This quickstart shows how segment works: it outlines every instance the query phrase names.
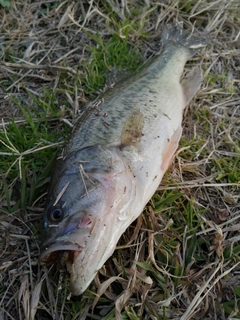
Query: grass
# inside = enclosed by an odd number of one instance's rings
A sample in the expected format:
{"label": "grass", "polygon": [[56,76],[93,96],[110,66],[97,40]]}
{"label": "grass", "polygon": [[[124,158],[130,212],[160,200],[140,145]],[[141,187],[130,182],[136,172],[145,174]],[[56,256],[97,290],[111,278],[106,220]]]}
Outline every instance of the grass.
{"label": "grass", "polygon": [[[240,225],[239,194],[240,172],[239,165],[239,116],[239,76],[238,67],[240,51],[238,47],[240,22],[239,18],[240,6],[237,0],[227,3],[220,1],[176,1],[169,3],[152,0],[147,2],[107,1],[102,3],[92,0],[77,3],[53,1],[49,2],[27,1],[20,2],[12,1],[10,7],[0,8],[2,19],[0,33],[0,113],[2,120],[0,128],[0,315],[5,319],[152,319],[240,319],[239,265],[240,261],[239,229]],[[159,39],[163,26],[176,20],[183,21],[184,28],[191,32],[193,27],[206,32],[211,40],[210,45],[194,58],[186,67],[200,64],[204,72],[204,81],[198,94],[185,111],[183,126],[183,136],[174,160],[157,191],[139,218],[123,234],[113,255],[104,265],[93,282],[81,297],[69,297],[69,280],[52,268],[48,269],[38,266],[40,228],[50,174],[57,152],[70,132],[76,116],[84,105],[95,98],[103,89],[107,75],[114,70],[133,71],[152,57],[159,47]]]}
{"label": "grass", "polygon": [[[54,104],[55,99],[54,94],[44,90],[44,101],[40,97],[34,105],[35,98],[30,95],[33,99],[33,105],[23,106],[13,98],[12,101],[19,109],[23,115],[23,119],[18,124],[12,118],[6,123],[2,121],[2,129],[0,133],[1,152],[0,150],[1,159],[0,163],[2,172],[0,173],[3,178],[8,211],[13,212],[20,207],[24,215],[26,215],[26,206],[32,206],[37,199],[41,196],[45,189],[48,182],[51,166],[55,157],[57,146],[61,143],[63,136],[69,132],[66,127],[62,125],[59,111]],[[12,202],[16,202],[15,206],[11,206]]]}

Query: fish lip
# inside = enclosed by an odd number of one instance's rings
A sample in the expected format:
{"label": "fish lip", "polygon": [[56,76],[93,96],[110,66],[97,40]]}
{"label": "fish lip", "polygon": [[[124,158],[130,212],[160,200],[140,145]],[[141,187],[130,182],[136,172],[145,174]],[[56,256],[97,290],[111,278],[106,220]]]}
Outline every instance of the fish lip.
{"label": "fish lip", "polygon": [[53,265],[55,262],[56,261],[50,262],[52,261],[49,261],[50,256],[55,252],[59,252],[64,251],[62,252],[69,251],[81,251],[83,248],[78,244],[73,242],[60,240],[61,241],[53,241],[45,243],[41,246],[40,250],[39,263],[43,265],[52,263]]}

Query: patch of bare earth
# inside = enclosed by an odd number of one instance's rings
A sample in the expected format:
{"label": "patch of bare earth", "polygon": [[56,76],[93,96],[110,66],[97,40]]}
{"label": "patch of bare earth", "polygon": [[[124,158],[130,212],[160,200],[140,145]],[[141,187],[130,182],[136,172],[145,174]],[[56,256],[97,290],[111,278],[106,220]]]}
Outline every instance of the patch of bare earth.
{"label": "patch of bare earth", "polygon": [[[144,39],[134,30],[130,33],[128,41],[131,46],[140,45],[141,56],[146,59],[158,45],[163,25],[178,20],[190,32],[203,32],[210,40],[209,45],[190,61],[192,65],[201,65],[204,72],[204,81],[198,95],[185,110],[183,139],[172,165],[158,190],[160,196],[167,190],[176,190],[183,193],[181,204],[173,202],[180,217],[185,215],[184,206],[191,202],[197,227],[193,233],[186,224],[184,235],[171,228],[175,216],[168,216],[168,211],[153,213],[154,201],[150,202],[142,216],[123,234],[116,252],[107,262],[83,296],[69,299],[69,292],[63,276],[38,264],[39,248],[39,227],[44,206],[44,197],[27,209],[27,216],[23,217],[21,207],[10,213],[8,209],[3,180],[1,181],[0,210],[0,319],[101,319],[115,307],[114,314],[107,319],[122,319],[120,312],[124,310],[130,319],[222,319],[239,318],[239,297],[233,289],[240,285],[239,247],[240,227],[239,182],[235,178],[240,176],[240,145],[240,6],[239,1],[192,1],[190,6],[186,1],[90,1],[12,1],[12,7],[7,11],[0,9],[0,115],[6,125],[12,115],[18,123],[24,121],[21,112],[11,98],[28,105],[33,103],[29,92],[37,98],[42,98],[43,88],[54,88],[57,97],[56,104],[64,110],[67,103],[73,108],[66,116],[69,120],[90,97],[85,96],[84,89],[76,78],[84,72],[81,66],[90,55],[87,45],[96,46],[87,34],[100,34],[104,41],[114,33],[122,34],[108,13],[112,11],[119,21],[138,19],[144,22],[142,30],[148,34]],[[173,236],[179,244],[174,250],[175,267],[181,268],[185,271],[181,277],[169,271],[168,264],[160,264],[157,259],[161,246],[155,235],[160,235],[164,245]],[[191,247],[191,240],[204,260],[192,260],[186,265],[187,248]],[[227,313],[223,303],[235,300],[231,313]],[[131,11],[136,7],[140,11],[133,17]],[[147,265],[153,269],[147,270]],[[14,202],[9,204],[14,207]]]}

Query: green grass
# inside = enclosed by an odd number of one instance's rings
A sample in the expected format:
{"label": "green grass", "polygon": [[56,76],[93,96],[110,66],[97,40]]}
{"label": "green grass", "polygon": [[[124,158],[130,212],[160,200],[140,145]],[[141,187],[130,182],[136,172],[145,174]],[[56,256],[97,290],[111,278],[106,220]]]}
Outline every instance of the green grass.
{"label": "green grass", "polygon": [[240,319],[240,291],[239,287],[233,289],[232,295],[234,295],[233,300],[229,301],[223,303],[224,309],[228,312],[226,313],[230,314],[234,313],[234,317],[237,319]]}
{"label": "green grass", "polygon": [[214,160],[215,164],[218,174],[218,176],[216,178],[217,181],[226,181],[229,183],[239,183],[240,179],[240,173],[239,169],[240,165],[240,161],[238,157],[229,158],[227,157],[223,157],[225,158],[221,158]]}
{"label": "green grass", "polygon": [[0,6],[4,7],[5,8],[11,7],[9,6],[11,5],[10,1],[6,0],[0,0]]}
{"label": "green grass", "polygon": [[87,33],[90,38],[94,41],[97,46],[95,47],[88,46],[86,49],[90,52],[90,58],[88,58],[84,61],[84,65],[83,67],[87,76],[87,77],[80,80],[81,85],[85,85],[86,91],[85,89],[86,94],[95,93],[99,88],[104,86],[106,79],[107,73],[115,69],[119,70],[134,70],[138,67],[140,62],[140,58],[138,52],[138,48],[133,48],[128,44],[127,39],[123,38],[116,34],[113,35],[108,41],[104,42],[99,34],[97,37]]}
{"label": "green grass", "polygon": [[[1,153],[0,164],[1,170],[0,174],[3,180],[1,193],[4,192],[7,202],[7,211],[14,212],[17,208],[21,209],[24,216],[26,215],[26,207],[33,205],[36,200],[45,192],[52,166],[54,162],[58,146],[62,144],[63,138],[70,132],[69,127],[61,121],[61,113],[54,103],[56,97],[53,92],[44,90],[42,99],[37,99],[31,95],[32,100],[32,104],[26,106],[15,100],[12,101],[21,111],[23,115],[23,121],[19,123],[15,123],[13,119],[9,121],[7,125],[2,121],[2,129],[0,132]],[[11,203],[15,203],[12,207]]]}

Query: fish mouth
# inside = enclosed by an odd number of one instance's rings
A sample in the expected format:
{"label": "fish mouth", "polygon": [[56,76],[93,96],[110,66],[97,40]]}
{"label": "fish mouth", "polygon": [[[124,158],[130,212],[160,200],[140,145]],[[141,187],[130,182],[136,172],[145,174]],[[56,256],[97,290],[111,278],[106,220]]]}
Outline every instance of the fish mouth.
{"label": "fish mouth", "polygon": [[49,265],[53,264],[56,265],[57,270],[62,271],[66,271],[70,272],[72,270],[72,266],[74,262],[77,257],[82,251],[83,248],[78,244],[64,241],[62,243],[62,241],[58,243],[54,242],[48,243],[42,246],[40,250],[40,255],[39,260],[41,265]]}

